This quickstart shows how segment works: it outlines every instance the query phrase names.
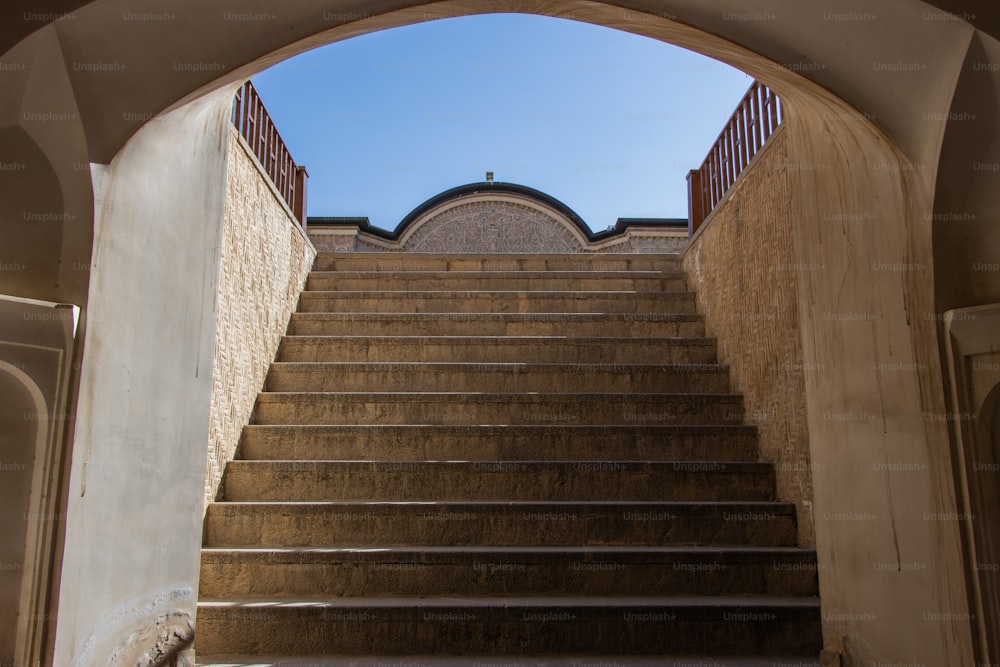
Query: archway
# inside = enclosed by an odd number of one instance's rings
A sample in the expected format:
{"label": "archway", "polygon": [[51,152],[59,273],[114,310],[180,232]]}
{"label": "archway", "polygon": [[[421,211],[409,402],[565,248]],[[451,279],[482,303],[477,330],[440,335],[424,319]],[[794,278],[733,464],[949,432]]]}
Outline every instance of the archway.
{"label": "archway", "polygon": [[[815,28],[824,9],[836,10],[835,3],[772,15],[765,8],[734,20],[701,4],[676,3],[672,15],[648,2],[629,8],[585,2],[545,3],[512,3],[502,9],[578,19],[642,34],[720,58],[756,76],[779,92],[787,104],[795,205],[801,222],[792,239],[799,262],[830,267],[822,276],[807,276],[800,289],[803,346],[808,364],[831,369],[830,377],[807,377],[808,414],[815,462],[826,466],[816,481],[816,515],[850,510],[850,502],[863,502],[879,519],[864,527],[831,521],[816,533],[820,557],[827,636],[857,638],[848,650],[860,660],[914,658],[944,664],[969,662],[967,629],[933,623],[916,641],[902,619],[918,609],[933,614],[965,609],[957,530],[943,524],[930,534],[921,516],[903,507],[901,496],[920,509],[947,510],[954,506],[946,426],[925,416],[943,413],[934,303],[929,218],[940,132],[949,119],[916,120],[910,110],[948,108],[953,77],[963,58],[971,28],[959,22],[927,22],[922,4],[883,3],[876,10],[894,17],[888,37],[883,26],[862,26],[855,47],[845,52],[835,29],[819,41]],[[220,159],[209,142],[225,119],[230,94],[238,81],[269,64],[307,48],[373,30],[446,16],[499,11],[494,3],[453,2],[402,9],[386,6],[335,16],[336,28],[318,31],[322,21],[288,13],[280,20],[253,26],[236,37],[220,37],[217,21],[195,26],[190,33],[194,65],[163,74],[167,49],[118,80],[84,71],[61,91],[88,111],[84,130],[91,162],[114,162],[99,172],[100,234],[120,240],[137,225],[149,230],[150,240],[119,255],[98,238],[104,263],[91,279],[92,313],[83,371],[89,413],[103,418],[122,393],[110,382],[90,384],[119,352],[101,346],[131,331],[124,321],[160,311],[191,313],[191,304],[136,297],[163,294],[174,267],[163,260],[135,257],[167,234],[164,220],[176,221],[168,237],[189,234],[197,249],[212,240],[205,226],[213,225],[212,188],[195,182],[216,177]],[[70,54],[85,52],[99,60],[105,51],[88,41],[122,5],[104,2],[59,27],[59,37]],[[883,44],[896,53],[934,61],[930,71],[894,88],[858,62],[878,63]],[[87,636],[105,626],[92,621],[95,612],[74,602],[64,606],[62,656],[75,655]],[[925,475],[871,475],[852,498],[842,497],[874,463],[902,455],[927,465]],[[931,564],[924,576],[871,579],[871,562],[915,557]],[[77,445],[86,444],[94,463],[117,461],[124,448],[104,445],[99,433],[77,430]],[[105,489],[106,503],[76,502],[80,517],[138,493],[138,479]],[[917,383],[878,372],[876,361],[887,357],[918,368]],[[195,382],[190,404],[175,406],[180,417],[197,419],[208,388]],[[923,264],[925,271],[879,276],[871,267],[878,264]],[[83,539],[67,548],[67,561],[85,568],[91,546]],[[177,568],[146,579],[149,589],[166,588],[185,575]],[[164,144],[197,139],[193,155],[184,150],[192,173],[175,172],[183,153]],[[865,421],[831,420],[828,415],[849,413],[862,404],[879,418]],[[164,443],[186,433],[162,432],[153,418],[136,421],[132,435],[149,426]],[[196,366],[209,339],[195,334],[185,360]],[[112,597],[122,599],[111,577],[97,572],[88,587],[114,591]],[[177,296],[210,302],[209,292],[187,282]],[[203,275],[212,260],[188,248],[195,276]],[[148,42],[137,29],[125,41],[149,51]],[[168,386],[180,387],[188,377],[163,371]],[[141,101],[130,112],[140,120],[117,119],[122,106]],[[143,119],[167,106],[168,111],[136,133]],[[831,314],[878,314],[870,319],[836,319]],[[114,278],[132,281],[124,294],[112,285]],[[113,95],[113,90],[147,91],[146,95]],[[144,187],[152,181],[166,185],[156,192]],[[180,198],[193,191],[200,206]],[[141,83],[160,73],[157,87]],[[196,314],[211,318],[210,306]],[[128,350],[138,358],[146,347]]]}

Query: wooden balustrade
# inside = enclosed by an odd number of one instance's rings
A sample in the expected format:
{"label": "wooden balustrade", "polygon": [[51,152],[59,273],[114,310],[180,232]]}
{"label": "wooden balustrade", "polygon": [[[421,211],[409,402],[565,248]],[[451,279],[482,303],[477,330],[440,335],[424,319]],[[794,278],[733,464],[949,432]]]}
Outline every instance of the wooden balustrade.
{"label": "wooden balustrade", "polygon": [[304,226],[306,221],[306,198],[308,174],[305,168],[296,164],[253,84],[248,80],[237,93],[234,100],[232,121],[258,159],[273,183],[300,223]]}
{"label": "wooden balustrade", "polygon": [[780,100],[774,92],[762,83],[755,81],[750,87],[710,150],[701,166],[689,172],[688,179],[689,211],[689,235],[693,235],[726,194],[741,173],[783,120],[783,110]]}

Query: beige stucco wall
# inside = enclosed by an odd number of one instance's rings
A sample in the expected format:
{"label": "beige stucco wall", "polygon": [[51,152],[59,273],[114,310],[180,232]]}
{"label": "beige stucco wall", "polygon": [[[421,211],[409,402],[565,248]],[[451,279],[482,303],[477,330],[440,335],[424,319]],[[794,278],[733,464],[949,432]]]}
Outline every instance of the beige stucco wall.
{"label": "beige stucco wall", "polygon": [[762,458],[775,462],[779,497],[797,504],[800,544],[810,546],[815,544],[812,498],[812,469],[810,462],[803,361],[799,325],[798,276],[801,271],[817,270],[821,267],[797,263],[790,237],[792,232],[786,132],[777,132],[693,240],[681,259],[697,295],[698,310],[706,316],[707,333],[718,338],[720,360],[730,365],[734,390],[744,393],[746,422],[757,425]]}
{"label": "beige stucco wall", "polygon": [[254,403],[304,285],[316,252],[283,200],[279,197],[254,156],[236,131],[231,130],[226,179],[226,206],[219,268],[215,352],[212,380],[211,415],[205,486],[206,504],[215,497],[225,465],[234,456],[243,427],[249,422]]}
{"label": "beige stucco wall", "polygon": [[65,514],[65,536],[53,657],[44,664],[75,667],[134,665],[158,652],[186,652],[193,640],[202,529],[205,451],[208,439],[219,251],[225,200],[225,175],[233,90],[223,90],[149,122],[109,166],[92,166],[97,222],[83,344]]}

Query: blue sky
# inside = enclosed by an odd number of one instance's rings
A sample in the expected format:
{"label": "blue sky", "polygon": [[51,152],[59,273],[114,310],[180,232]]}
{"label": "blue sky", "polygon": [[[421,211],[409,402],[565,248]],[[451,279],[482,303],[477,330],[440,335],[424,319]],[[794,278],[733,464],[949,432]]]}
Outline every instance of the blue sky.
{"label": "blue sky", "polygon": [[486,170],[495,172],[496,180],[523,184],[553,195],[578,213],[595,232],[614,224],[619,217],[687,217],[686,173],[698,166],[753,79],[736,69],[677,47],[619,31],[561,19],[523,15],[501,14],[447,19],[362,36],[311,51],[277,65],[253,79],[296,161],[309,169],[309,216],[368,216],[374,225],[391,230],[412,209],[443,190],[484,179]]}

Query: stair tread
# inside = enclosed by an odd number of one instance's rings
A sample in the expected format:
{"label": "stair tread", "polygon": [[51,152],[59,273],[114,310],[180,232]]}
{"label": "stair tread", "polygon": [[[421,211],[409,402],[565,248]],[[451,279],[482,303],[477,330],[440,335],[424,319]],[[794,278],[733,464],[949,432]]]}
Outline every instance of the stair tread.
{"label": "stair tread", "polygon": [[[648,269],[626,270],[592,270],[586,271],[562,269],[534,270],[511,270],[497,269],[475,270],[425,270],[416,269],[393,271],[393,275],[423,277],[474,278],[482,276],[491,277],[500,277],[504,276],[530,278],[562,277],[573,278],[611,277],[618,278],[686,278],[686,272],[679,270],[658,270]],[[333,276],[346,278],[381,277],[387,272],[374,270],[312,270],[310,276]]]}
{"label": "stair tread", "polygon": [[750,424],[701,425],[665,424],[637,424],[631,425],[609,424],[542,424],[527,423],[502,425],[488,424],[359,424],[355,425],[329,424],[249,424],[245,428],[254,431],[274,431],[299,429],[320,432],[324,431],[335,432],[347,430],[406,430],[421,431],[430,430],[453,431],[461,433],[506,435],[516,430],[560,433],[568,431],[585,431],[591,433],[609,433],[618,434],[635,430],[654,432],[659,431],[669,435],[684,434],[714,434],[721,431],[751,435],[756,434],[757,426]]}
{"label": "stair tread", "polygon": [[[278,467],[290,465],[303,466],[296,471],[303,471],[325,467],[368,468],[375,466],[416,466],[434,468],[470,469],[475,472],[486,466],[520,466],[537,469],[575,467],[574,472],[582,473],[595,472],[641,472],[662,469],[681,472],[701,472],[698,468],[703,467],[712,472],[738,472],[771,470],[772,466],[769,462],[755,461],[707,461],[699,460],[677,461],[636,461],[609,459],[573,460],[510,459],[498,460],[449,460],[403,459],[391,460],[345,459],[236,459],[232,461],[240,466]],[[607,470],[595,470],[595,467],[613,466]],[[493,470],[486,470],[486,474],[493,474]]]}
{"label": "stair tread", "polygon": [[421,252],[389,253],[383,251],[352,251],[348,253],[336,252],[322,252],[317,254],[317,259],[340,259],[347,258],[370,259],[401,259],[405,261],[424,259],[448,260],[485,259],[523,259],[593,260],[627,258],[664,258],[679,259],[681,253],[618,253],[608,252],[550,253],[540,252],[536,253],[524,252],[452,252],[443,253]]}
{"label": "stair tread", "polygon": [[274,361],[269,369],[273,372],[335,371],[339,370],[380,372],[423,371],[434,373],[444,371],[459,371],[471,373],[492,373],[504,371],[542,371],[588,373],[602,372],[662,374],[709,373],[728,374],[730,368],[727,364],[704,362],[678,363],[659,363],[601,362],[590,363],[572,362],[547,362],[443,361]]}
{"label": "stair tread", "polygon": [[716,393],[694,392],[675,392],[668,394],[648,392],[438,392],[416,391],[363,392],[351,391],[343,392],[325,391],[281,391],[277,392],[260,392],[258,399],[276,400],[294,397],[319,399],[333,397],[348,399],[359,398],[394,398],[409,399],[417,397],[426,397],[431,403],[452,397],[466,397],[472,400],[484,400],[488,397],[520,397],[525,400],[535,400],[550,397],[566,398],[573,397],[623,397],[650,398],[656,400],[685,400],[689,399],[716,400],[736,400],[742,398],[741,394],[732,392]]}
{"label": "stair tread", "polygon": [[764,461],[737,461],[715,460],[709,461],[698,459],[648,461],[644,460],[620,460],[615,458],[579,460],[572,459],[413,459],[321,458],[307,459],[293,458],[263,460],[253,459],[234,459],[238,462],[276,464],[299,463],[322,465],[367,465],[376,464],[415,463],[466,467],[500,463],[507,464],[521,463],[535,467],[554,466],[563,466],[567,464],[591,466],[605,464],[613,464],[635,469],[650,467],[671,467],[709,464],[714,467],[728,465],[749,468],[770,468],[772,463]]}
{"label": "stair tread", "polygon": [[465,369],[490,368],[554,368],[563,369],[602,370],[622,368],[628,370],[641,370],[646,369],[670,371],[679,371],[704,369],[714,371],[728,370],[727,364],[706,362],[676,363],[596,362],[592,363],[564,362],[489,362],[467,361],[344,361],[287,362],[277,361],[272,363],[272,368],[289,369],[298,367],[311,368],[316,366],[333,367],[370,367],[379,368],[387,366],[398,367],[458,368]]}
{"label": "stair tread", "polygon": [[322,336],[310,334],[285,335],[282,341],[283,345],[321,344],[363,342],[373,344],[398,343],[415,343],[437,345],[487,345],[492,344],[515,345],[552,345],[556,344],[603,345],[619,346],[624,345],[685,345],[711,347],[715,346],[715,339],[704,336],[498,336],[491,335],[447,336],[422,335],[400,336],[344,336],[338,335]]}
{"label": "stair tread", "polygon": [[293,319],[306,319],[360,321],[382,319],[431,319],[452,318],[459,316],[463,319],[496,319],[513,321],[524,320],[547,321],[566,319],[591,320],[604,320],[608,319],[628,321],[663,322],[686,321],[703,321],[704,315],[692,313],[651,313],[553,312],[514,313],[478,312],[446,313],[406,312],[401,311],[393,312],[364,311],[346,312],[297,312],[292,314]]}
{"label": "stair tread", "polygon": [[203,547],[203,553],[217,555],[225,554],[293,556],[302,559],[321,558],[334,556],[380,558],[396,558],[406,556],[426,556],[449,557],[460,555],[476,556],[491,554],[525,557],[558,556],[564,555],[577,557],[583,555],[619,557],[625,555],[637,557],[688,556],[692,557],[743,558],[767,556],[815,557],[815,551],[805,547],[716,546],[575,546],[421,546],[326,547]]}
{"label": "stair tread", "polygon": [[731,607],[791,607],[805,609],[819,608],[820,597],[771,595],[726,596],[591,596],[452,596],[342,597],[320,600],[300,597],[238,598],[199,600],[199,607],[252,607],[260,610],[279,607],[317,608],[334,607],[366,608],[371,607],[389,608],[412,607],[454,607],[459,606],[487,608],[534,607],[614,608],[623,607],[662,607],[669,608],[692,607],[714,608]]}
{"label": "stair tread", "polygon": [[364,656],[244,656],[238,655],[216,656],[204,656],[198,653],[197,667],[469,667],[473,665],[480,667],[783,667],[821,667],[817,660],[797,656],[776,656],[748,657],[715,655],[679,656],[658,655],[654,657],[605,655],[551,656],[492,655],[449,657],[420,655]]}
{"label": "stair tread", "polygon": [[333,298],[354,295],[405,295],[409,296],[438,295],[445,295],[466,298],[470,296],[495,295],[501,296],[510,295],[552,296],[578,298],[599,295],[633,295],[659,299],[671,295],[682,295],[693,296],[694,292],[687,290],[665,290],[661,291],[643,290],[558,290],[544,289],[538,290],[524,289],[502,290],[454,290],[450,289],[434,290],[418,289],[414,290],[312,290],[303,290],[303,295],[329,296]]}
{"label": "stair tread", "polygon": [[576,271],[569,269],[526,269],[521,271],[505,269],[484,269],[477,271],[458,269],[447,271],[428,269],[396,269],[372,270],[350,269],[341,270],[315,269],[309,273],[309,277],[332,278],[343,278],[348,280],[364,278],[382,278],[390,276],[403,276],[417,278],[466,279],[475,280],[479,278],[525,278],[529,280],[551,278],[582,279],[607,278],[607,279],[634,278],[640,280],[658,280],[662,278],[686,278],[688,274],[681,270],[633,269],[614,269],[610,270],[598,269],[587,271]]}
{"label": "stair tread", "polygon": [[682,344],[712,346],[716,344],[714,338],[703,336],[606,336],[602,337],[590,336],[550,335],[413,335],[284,335],[284,342],[304,343],[309,342],[352,341],[356,340],[378,342],[398,341],[402,342],[429,341],[439,344],[479,344],[494,342],[532,344],[562,342],[575,342],[606,345],[635,344]]}
{"label": "stair tread", "polygon": [[334,506],[379,507],[408,507],[426,509],[433,507],[451,508],[460,507],[479,507],[512,509],[523,506],[538,507],[570,507],[579,508],[622,507],[736,507],[759,508],[763,506],[775,510],[794,512],[795,508],[793,503],[777,500],[743,501],[652,501],[606,500],[596,501],[568,500],[562,501],[540,500],[459,500],[427,501],[355,500],[324,501],[230,501],[221,500],[211,503],[217,507],[244,507],[256,505],[272,507],[285,506],[306,507],[319,509]]}

